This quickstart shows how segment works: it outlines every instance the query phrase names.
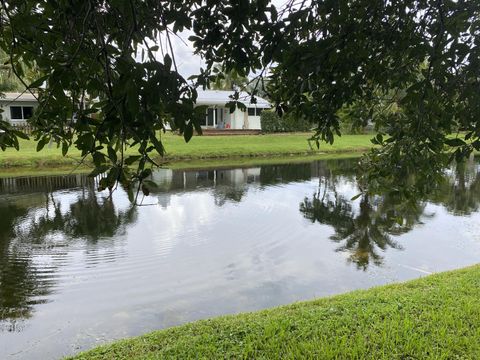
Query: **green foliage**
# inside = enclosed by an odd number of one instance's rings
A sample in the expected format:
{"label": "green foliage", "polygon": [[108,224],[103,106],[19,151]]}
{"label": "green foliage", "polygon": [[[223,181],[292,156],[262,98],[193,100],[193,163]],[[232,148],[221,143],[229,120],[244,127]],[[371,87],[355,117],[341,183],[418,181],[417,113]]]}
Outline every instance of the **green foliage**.
{"label": "green foliage", "polygon": [[28,65],[20,58],[15,66],[15,70],[20,70],[24,83],[17,77],[11,64],[10,55],[0,48],[0,92],[22,92],[26,90],[24,82],[28,83],[35,82],[41,75],[38,68],[36,66],[35,62]]}
{"label": "green foliage", "polygon": [[[263,40],[264,62],[273,61],[269,90],[272,101],[283,111],[303,115],[317,125],[316,140],[331,143],[341,130],[342,124],[339,112],[353,106],[362,106],[364,115],[351,121],[369,121],[388,136],[380,148],[373,151],[363,162],[365,183],[384,190],[394,189],[410,196],[420,196],[438,177],[442,167],[449,161],[467,156],[474,150],[480,149],[480,93],[478,89],[480,49],[480,3],[476,1],[381,1],[360,0],[352,2],[313,2],[286,14],[278,23],[278,41],[272,43],[266,36]],[[459,135],[466,143],[448,141],[450,134],[464,128],[467,133]],[[398,105],[401,111],[383,111],[389,104]],[[449,158],[445,152],[454,153]],[[412,181],[412,173],[418,181]]]}
{"label": "green foliage", "polygon": [[283,117],[282,116],[283,126],[286,132],[300,132],[311,131],[314,127],[314,125],[308,121],[308,120],[303,117],[298,117],[291,115],[285,115]]}
{"label": "green foliage", "polygon": [[279,116],[273,111],[263,111],[261,114],[261,127],[263,132],[269,133],[280,132],[282,131],[281,120],[280,116]]}
{"label": "green foliage", "polygon": [[5,92],[20,91],[24,89],[24,87],[20,81],[20,80],[16,78],[12,71],[12,69],[9,65],[9,55],[4,51],[0,47],[0,92]]}
{"label": "green foliage", "polygon": [[19,139],[28,139],[28,136],[21,131],[15,128],[8,122],[2,119],[1,112],[0,113],[0,150],[4,151],[10,147],[19,150]]}
{"label": "green foliage", "polygon": [[284,132],[304,132],[312,130],[314,126],[305,119],[301,117],[297,118],[292,115],[286,115],[281,117],[273,111],[263,111],[261,114],[261,121],[262,131],[267,133]]}
{"label": "green foliage", "polygon": [[[2,32],[0,46],[10,57],[12,69],[22,77],[26,75],[20,64],[31,66],[35,63],[45,77],[31,84],[31,88],[41,87],[39,111],[31,121],[38,130],[34,136],[38,142],[49,137],[67,151],[72,145],[94,160],[96,172],[109,171],[108,180],[104,185],[110,187],[119,181],[127,185],[144,178],[146,168],[154,163],[152,153],[165,154],[161,133],[168,124],[189,140],[204,116],[203,108],[195,108],[197,86],[207,87],[216,79],[215,66],[222,63],[222,73],[234,73],[240,77],[255,73],[266,78],[266,91],[278,111],[316,125],[315,141],[332,143],[341,132],[339,112],[356,104],[372,123],[386,135],[386,140],[364,160],[365,183],[415,194],[421,194],[408,179],[414,171],[424,186],[435,180],[446,162],[467,156],[474,150],[480,150],[480,93],[477,88],[480,75],[480,1],[396,0],[387,2],[378,0],[303,2],[278,9],[267,1],[243,1],[237,2],[192,0],[182,1],[125,0],[48,2],[37,0],[1,0]],[[189,82],[178,73],[171,38],[183,30],[190,30],[194,51],[205,59],[206,67]],[[127,166],[123,154],[131,146],[139,153],[140,159],[135,165]],[[450,134],[459,129],[465,130],[461,143],[448,141]],[[397,103],[402,111],[381,111],[391,103]],[[106,156],[113,151],[119,154],[117,158]],[[397,97],[398,88],[404,93]],[[11,140],[5,146],[15,145]]]}
{"label": "green foliage", "polygon": [[340,128],[342,134],[360,134],[365,133],[368,125],[371,120],[370,114],[364,110],[368,110],[357,103],[350,106],[340,109],[337,114],[338,115]]}
{"label": "green foliage", "polygon": [[297,359],[319,358],[324,359],[474,359],[480,358],[480,346],[478,339],[480,334],[478,296],[480,289],[480,265],[469,268],[430,276],[402,284],[384,286],[364,291],[358,291],[338,296],[290,305],[248,314],[242,314],[201,321],[121,341],[80,354],[73,358],[78,360],[109,359],[161,359],[165,358],[186,359],[276,359],[280,358]]}
{"label": "green foliage", "polygon": [[233,69],[227,72],[223,72],[221,65],[214,68],[216,76],[213,82],[211,83],[210,88],[214,90],[241,90],[245,88],[249,82],[248,78],[245,76],[241,76],[237,71]]}
{"label": "green foliage", "polygon": [[[187,142],[195,131],[201,132],[199,124],[204,115],[204,109],[195,107],[196,85],[207,86],[212,79],[209,70],[197,78],[195,84],[188,83],[178,72],[171,39],[175,34],[185,30],[193,30],[195,35],[192,39],[197,46],[221,47],[223,53],[231,59],[226,65],[229,72],[232,62],[236,64],[238,76],[245,76],[253,68],[249,60],[258,48],[254,39],[244,39],[246,29],[254,30],[266,20],[267,3],[259,2],[230,4],[219,2],[212,13],[212,5],[195,1],[161,3],[157,1],[127,0],[98,2],[88,1],[72,1],[56,3],[31,0],[1,1],[2,31],[0,46],[10,55],[15,70],[21,76],[26,75],[18,63],[30,65],[36,63],[45,76],[42,80],[43,89],[38,82],[30,84],[30,88],[38,87],[40,106],[31,122],[37,130],[34,135],[39,150],[50,140],[56,142],[66,153],[69,147],[76,147],[84,158],[91,158],[96,168],[91,174],[108,173],[100,188],[112,188],[118,181],[127,186],[134,183],[140,183],[148,174],[155,154],[165,154],[161,133],[167,125],[183,134]],[[132,147],[139,153],[140,159],[130,167],[126,164],[124,152]],[[156,52],[162,53],[158,59]],[[117,157],[110,156],[115,152]]]}

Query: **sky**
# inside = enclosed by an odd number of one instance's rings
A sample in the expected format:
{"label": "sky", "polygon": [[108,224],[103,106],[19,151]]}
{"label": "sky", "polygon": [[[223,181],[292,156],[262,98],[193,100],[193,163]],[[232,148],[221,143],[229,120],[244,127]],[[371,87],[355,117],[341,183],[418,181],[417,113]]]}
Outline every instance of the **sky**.
{"label": "sky", "polygon": [[190,31],[184,31],[177,36],[179,37],[172,37],[172,46],[173,46],[178,69],[181,75],[187,78],[192,75],[199,73],[200,68],[206,66],[202,60],[199,55],[195,55],[193,45],[187,38],[194,33]]}

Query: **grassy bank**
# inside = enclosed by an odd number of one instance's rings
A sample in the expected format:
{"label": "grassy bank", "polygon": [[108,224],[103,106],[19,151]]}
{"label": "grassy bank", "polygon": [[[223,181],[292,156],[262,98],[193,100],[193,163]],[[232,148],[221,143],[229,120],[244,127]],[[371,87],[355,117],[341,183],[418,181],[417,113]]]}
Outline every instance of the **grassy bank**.
{"label": "grassy bank", "polygon": [[164,166],[174,170],[190,170],[209,169],[232,168],[250,167],[266,165],[274,165],[287,164],[304,163],[316,160],[345,159],[360,158],[363,152],[345,152],[333,153],[325,153],[306,155],[291,155],[242,157],[217,158],[186,160],[180,160],[167,161],[163,163]]}
{"label": "grassy bank", "polygon": [[[166,133],[163,138],[167,152],[166,161],[213,159],[237,157],[256,157],[296,155],[317,155],[321,153],[330,153],[363,152],[372,147],[370,140],[373,135],[347,135],[337,138],[334,145],[322,145],[320,149],[311,149],[307,141],[311,134],[305,133],[298,133],[294,134],[278,134],[243,136],[195,136],[187,145],[181,136]],[[0,168],[24,167],[23,168],[72,166],[79,163],[79,152],[74,149],[70,150],[66,157],[62,156],[61,152],[53,143],[52,147],[48,145],[40,152],[36,152],[36,142],[22,140],[20,144],[20,152],[12,149],[0,153]]]}
{"label": "grassy bank", "polygon": [[[265,165],[273,165],[303,163],[316,160],[343,159],[359,158],[362,154],[361,152],[355,152],[335,153],[305,155],[292,155],[241,157],[217,158],[194,159],[190,160],[186,159],[171,160],[162,162],[162,166],[174,170],[191,170],[214,169],[225,169],[260,166]],[[0,178],[11,177],[38,176],[64,175],[71,174],[88,174],[93,168],[88,165],[77,167],[72,164],[62,164],[64,165],[36,167],[0,167]]]}
{"label": "grassy bank", "polygon": [[259,312],[225,317],[201,321],[119,342],[78,355],[75,359],[161,359],[165,358],[194,359],[276,359],[280,358],[365,359],[480,359],[480,265],[469,268],[435,275],[401,284],[391,285],[308,302],[300,303]]}

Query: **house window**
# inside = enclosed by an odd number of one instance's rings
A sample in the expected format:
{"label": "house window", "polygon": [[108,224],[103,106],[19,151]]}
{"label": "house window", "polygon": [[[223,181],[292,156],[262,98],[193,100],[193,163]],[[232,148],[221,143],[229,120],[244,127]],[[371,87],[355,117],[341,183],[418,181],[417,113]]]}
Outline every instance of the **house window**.
{"label": "house window", "polygon": [[25,120],[30,118],[33,114],[33,107],[31,106],[10,106],[10,118],[13,120]]}
{"label": "house window", "polygon": [[219,112],[217,108],[208,108],[204,117],[200,124],[202,126],[215,127],[218,122],[218,118]]}
{"label": "house window", "polygon": [[248,115],[251,116],[260,116],[261,112],[262,112],[262,109],[260,108],[248,108]]}
{"label": "house window", "polygon": [[10,118],[13,120],[21,120],[23,119],[22,108],[23,107],[17,106],[11,106],[10,109]]}
{"label": "house window", "polygon": [[200,126],[206,126],[207,124],[207,117],[205,116],[206,117],[202,117],[204,118],[200,120]]}
{"label": "house window", "polygon": [[33,107],[29,106],[24,106],[23,108],[22,106],[23,112],[23,117],[24,119],[28,119],[32,117],[33,113]]}

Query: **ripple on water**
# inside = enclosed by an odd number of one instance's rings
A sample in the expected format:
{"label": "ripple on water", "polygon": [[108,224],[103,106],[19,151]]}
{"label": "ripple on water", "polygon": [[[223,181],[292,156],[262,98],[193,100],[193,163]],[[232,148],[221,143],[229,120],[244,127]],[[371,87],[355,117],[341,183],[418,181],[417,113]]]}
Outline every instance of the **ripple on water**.
{"label": "ripple on water", "polygon": [[[38,357],[49,358],[52,352],[60,357],[71,350],[71,343],[83,349],[105,338],[130,335],[203,317],[256,309],[362,287],[367,287],[399,279],[399,273],[409,277],[423,275],[418,271],[433,263],[430,252],[455,250],[449,265],[459,263],[460,254],[471,262],[480,249],[480,223],[478,217],[454,217],[446,212],[438,215],[454,226],[461,227],[468,240],[456,245],[434,242],[435,236],[422,236],[422,241],[403,242],[405,249],[379,249],[376,243],[370,243],[384,263],[374,266],[369,254],[349,232],[337,242],[332,242],[331,235],[349,231],[365,223],[368,232],[384,219],[372,203],[372,211],[359,218],[359,204],[348,201],[357,192],[353,176],[333,176],[345,167],[320,163],[315,166],[303,164],[297,169],[294,165],[234,170],[230,175],[226,169],[207,181],[194,172],[165,174],[165,189],[158,196],[158,206],[139,207],[129,214],[127,195],[120,189],[104,212],[99,206],[103,203],[103,195],[81,189],[52,193],[62,216],[54,217],[54,206],[50,203],[48,216],[44,216],[45,196],[23,196],[7,214],[17,211],[17,218],[3,227],[18,230],[19,237],[7,234],[7,252],[0,252],[0,291],[7,287],[18,297],[7,313],[0,317],[0,326],[19,332],[12,342],[12,353],[35,344],[29,351]],[[299,211],[300,204],[319,190],[318,174],[326,174],[321,187],[336,186],[329,194],[338,194],[345,203],[340,224],[320,216],[312,221]],[[368,269],[359,269],[351,260],[352,254],[366,255]],[[422,259],[409,252],[411,243],[426,248]],[[29,238],[31,224],[37,225],[41,240]],[[30,210],[21,207],[32,201]],[[409,237],[415,238],[415,225]]]}

